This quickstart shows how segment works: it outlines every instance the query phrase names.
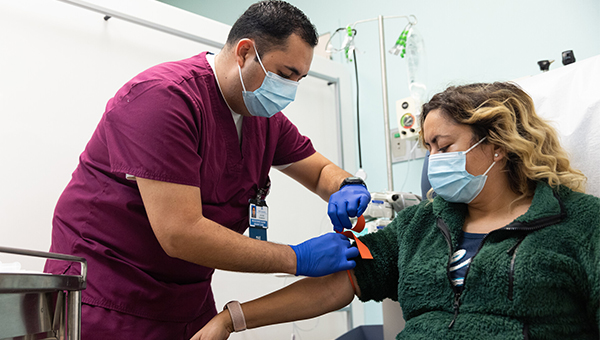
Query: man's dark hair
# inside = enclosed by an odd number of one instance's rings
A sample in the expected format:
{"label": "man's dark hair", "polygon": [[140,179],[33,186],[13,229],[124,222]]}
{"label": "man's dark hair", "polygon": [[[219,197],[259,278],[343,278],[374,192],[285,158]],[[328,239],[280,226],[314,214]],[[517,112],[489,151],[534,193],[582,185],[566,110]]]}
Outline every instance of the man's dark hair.
{"label": "man's dark hair", "polygon": [[259,54],[263,54],[275,48],[281,49],[286,47],[285,44],[288,37],[294,33],[307,43],[312,47],[316,46],[318,42],[318,37],[314,26],[303,12],[289,3],[279,0],[266,0],[253,4],[239,17],[230,30],[227,40],[227,45],[232,46],[242,39],[247,38],[254,40]]}

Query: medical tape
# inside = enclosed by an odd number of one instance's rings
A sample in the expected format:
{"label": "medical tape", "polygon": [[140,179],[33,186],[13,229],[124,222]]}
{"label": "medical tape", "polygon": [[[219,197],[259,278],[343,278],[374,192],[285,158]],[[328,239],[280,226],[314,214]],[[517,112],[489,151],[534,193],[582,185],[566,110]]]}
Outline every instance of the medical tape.
{"label": "medical tape", "polygon": [[362,259],[373,259],[371,252],[365,244],[359,240],[357,236],[352,232],[361,233],[364,228],[366,223],[364,218],[362,215],[358,217],[356,225],[351,229],[349,231],[339,232],[349,238],[353,238],[359,251],[360,255]]}

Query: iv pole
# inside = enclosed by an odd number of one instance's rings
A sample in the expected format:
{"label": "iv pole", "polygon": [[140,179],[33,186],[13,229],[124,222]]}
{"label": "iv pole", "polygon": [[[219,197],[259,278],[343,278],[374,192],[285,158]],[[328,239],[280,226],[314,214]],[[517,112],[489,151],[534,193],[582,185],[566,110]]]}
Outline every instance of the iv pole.
{"label": "iv pole", "polygon": [[384,30],[383,15],[378,16],[379,30],[380,60],[381,65],[382,95],[383,104],[384,124],[384,132],[386,152],[386,161],[387,177],[388,191],[394,191],[393,178],[392,165],[390,132],[389,113],[388,84],[387,86],[387,74],[385,50],[384,39]]}
{"label": "iv pole", "polygon": [[[349,27],[353,28],[358,24],[377,20],[379,29],[379,39],[381,71],[382,89],[383,112],[384,116],[384,130],[386,153],[386,159],[387,179],[388,191],[394,191],[393,178],[392,163],[390,131],[389,114],[389,108],[388,87],[387,76],[386,61],[384,37],[384,19],[405,18],[410,22],[411,22],[410,16],[389,16],[385,17],[380,14],[377,18],[362,20],[356,22]],[[412,14],[411,16],[417,19]]]}

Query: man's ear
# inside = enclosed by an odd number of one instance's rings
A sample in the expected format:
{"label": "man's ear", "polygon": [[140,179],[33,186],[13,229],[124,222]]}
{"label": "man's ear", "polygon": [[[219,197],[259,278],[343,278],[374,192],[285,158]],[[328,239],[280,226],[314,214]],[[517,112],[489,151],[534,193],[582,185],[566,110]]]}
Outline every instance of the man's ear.
{"label": "man's ear", "polygon": [[234,46],[235,57],[236,63],[241,67],[243,67],[246,61],[254,57],[255,53],[254,46],[254,42],[250,39],[246,38],[241,40]]}

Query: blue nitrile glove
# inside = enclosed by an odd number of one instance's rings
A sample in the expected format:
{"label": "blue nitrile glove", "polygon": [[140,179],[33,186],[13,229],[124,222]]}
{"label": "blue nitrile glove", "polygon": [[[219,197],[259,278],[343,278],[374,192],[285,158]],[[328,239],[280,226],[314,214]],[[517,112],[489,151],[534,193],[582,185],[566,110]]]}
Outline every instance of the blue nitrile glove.
{"label": "blue nitrile glove", "polygon": [[359,251],[356,247],[352,247],[347,237],[341,234],[332,233],[329,233],[310,239],[298,245],[290,245],[296,254],[297,264],[296,275],[315,277],[328,275],[339,271],[348,270],[354,268],[356,264],[354,260],[348,260],[359,255]]}
{"label": "blue nitrile glove", "polygon": [[328,214],[334,227],[334,231],[342,232],[344,228],[351,229],[352,225],[349,218],[361,216],[366,209],[371,199],[370,193],[364,185],[358,184],[349,184],[344,186],[337,192],[331,195],[328,206]]}

